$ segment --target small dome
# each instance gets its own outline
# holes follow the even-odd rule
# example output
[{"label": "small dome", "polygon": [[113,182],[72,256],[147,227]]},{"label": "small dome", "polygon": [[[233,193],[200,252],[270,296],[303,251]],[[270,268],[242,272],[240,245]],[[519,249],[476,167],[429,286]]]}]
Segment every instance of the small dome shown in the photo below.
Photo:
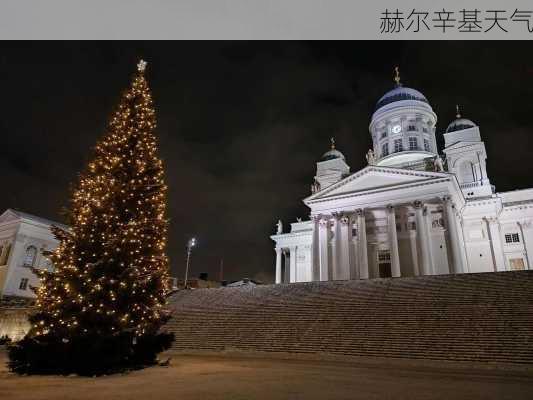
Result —
[{"label": "small dome", "polygon": [[323,154],[322,158],[321,156],[321,161],[325,161],[335,159],[339,159],[345,160],[345,158],[343,154],[339,151],[335,149],[332,149]]},{"label": "small dome", "polygon": [[386,105],[397,101],[410,100],[414,100],[423,102],[429,105],[429,103],[425,96],[420,92],[414,89],[397,85],[395,88],[389,91],[382,96],[378,101],[375,108],[376,110]]},{"label": "small dome", "polygon": [[465,129],[471,128],[476,126],[476,124],[470,120],[465,118],[457,118],[449,124],[446,130],[446,133],[458,131]]}]

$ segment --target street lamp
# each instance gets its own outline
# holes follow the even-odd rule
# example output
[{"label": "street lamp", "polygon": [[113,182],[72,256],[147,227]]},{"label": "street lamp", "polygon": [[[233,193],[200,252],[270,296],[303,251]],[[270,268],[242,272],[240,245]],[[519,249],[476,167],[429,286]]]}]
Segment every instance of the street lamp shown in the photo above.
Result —
[{"label": "street lamp", "polygon": [[190,261],[190,256],[192,252],[192,248],[196,246],[196,238],[192,237],[188,242],[186,247],[187,251],[187,256],[186,267],[184,283],[184,289],[188,288],[187,287],[188,273]]}]

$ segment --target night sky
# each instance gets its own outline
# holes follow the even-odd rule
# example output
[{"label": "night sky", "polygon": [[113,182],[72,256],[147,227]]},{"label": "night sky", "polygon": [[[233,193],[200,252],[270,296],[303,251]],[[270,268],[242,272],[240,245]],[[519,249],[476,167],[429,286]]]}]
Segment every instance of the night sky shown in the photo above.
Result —
[{"label": "night sky", "polygon": [[185,242],[194,234],[200,242],[192,257],[192,276],[205,272],[218,279],[220,259],[224,258],[224,278],[229,280],[247,277],[268,281],[274,277],[274,244],[269,238],[279,217],[286,228],[299,217],[306,219],[309,211],[300,200],[309,195],[317,160],[329,147],[329,137],[334,136],[353,173],[366,165],[364,154],[372,146],[368,126],[377,99],[393,86],[392,68],[399,64],[403,84],[423,92],[438,116],[437,139],[442,150],[442,133],[454,116],[456,102],[461,105],[463,116],[479,124],[487,148],[489,178],[499,191],[533,187],[533,44],[529,42],[378,42],[3,42],[0,57],[1,82],[0,153],[1,188],[0,209],[14,208],[61,222],[60,208],[68,205],[69,188],[90,157],[92,147],[103,134],[110,115],[130,81],[138,58],[149,60],[147,76],[153,92],[159,125],[160,155],[165,162],[170,224],[169,252],[173,274],[182,277],[185,263]]}]

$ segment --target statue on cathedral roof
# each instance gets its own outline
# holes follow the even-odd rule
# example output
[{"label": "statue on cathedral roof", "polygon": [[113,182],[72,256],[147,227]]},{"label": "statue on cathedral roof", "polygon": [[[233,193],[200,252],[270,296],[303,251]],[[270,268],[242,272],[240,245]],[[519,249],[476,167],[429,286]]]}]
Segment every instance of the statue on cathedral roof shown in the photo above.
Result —
[{"label": "statue on cathedral roof", "polygon": [[282,234],[283,232],[283,224],[281,220],[278,220],[277,225],[276,223],[277,229],[277,234]]},{"label": "statue on cathedral roof", "polygon": [[369,149],[369,150],[366,155],[366,159],[368,163],[368,165],[375,165],[375,157],[374,153],[372,149]]},{"label": "statue on cathedral roof", "polygon": [[439,156],[437,156],[434,160],[434,167],[436,172],[444,172],[444,166],[442,158]]}]

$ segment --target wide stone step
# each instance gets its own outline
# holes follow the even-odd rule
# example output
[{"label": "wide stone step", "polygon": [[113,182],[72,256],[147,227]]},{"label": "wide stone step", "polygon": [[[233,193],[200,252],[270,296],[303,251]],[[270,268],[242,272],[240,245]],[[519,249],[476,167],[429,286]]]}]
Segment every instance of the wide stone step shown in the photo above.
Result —
[{"label": "wide stone step", "polygon": [[204,350],[219,351],[229,348],[250,351],[341,354],[355,356],[368,356],[533,363],[533,271],[456,275],[360,281],[318,282],[234,288],[202,289],[175,292],[169,301],[173,316],[165,328],[175,334],[174,350]]}]

